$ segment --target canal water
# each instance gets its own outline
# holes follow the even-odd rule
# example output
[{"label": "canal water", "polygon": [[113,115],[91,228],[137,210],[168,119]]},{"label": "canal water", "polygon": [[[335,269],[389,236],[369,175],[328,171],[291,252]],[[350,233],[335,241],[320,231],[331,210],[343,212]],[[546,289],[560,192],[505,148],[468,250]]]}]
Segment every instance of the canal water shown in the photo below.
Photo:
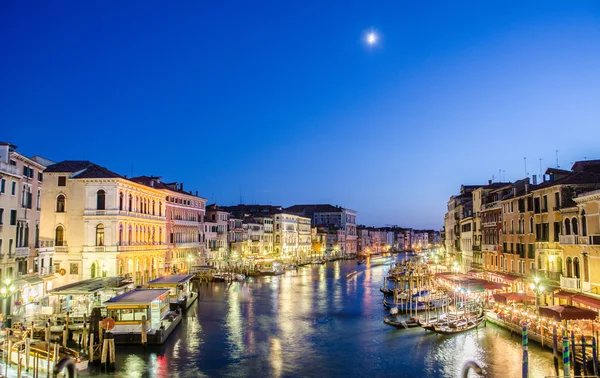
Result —
[{"label": "canal water", "polygon": [[[486,327],[453,336],[442,336],[417,328],[400,330],[382,323],[386,314],[379,289],[391,258],[379,258],[359,266],[353,261],[339,261],[321,265],[305,266],[281,276],[252,278],[242,283],[210,283],[201,287],[199,300],[185,315],[185,319],[163,346],[150,347],[145,351],[139,346],[117,347],[117,364],[114,376],[134,378],[139,377],[337,377],[344,375],[351,377],[458,377],[465,362],[472,359],[484,367],[487,377],[521,377],[521,338],[488,323]],[[541,351],[540,345],[530,344],[530,378],[555,375],[551,352]],[[346,274],[356,268],[360,272],[347,280]],[[90,371],[91,376],[104,376],[99,372]]]}]

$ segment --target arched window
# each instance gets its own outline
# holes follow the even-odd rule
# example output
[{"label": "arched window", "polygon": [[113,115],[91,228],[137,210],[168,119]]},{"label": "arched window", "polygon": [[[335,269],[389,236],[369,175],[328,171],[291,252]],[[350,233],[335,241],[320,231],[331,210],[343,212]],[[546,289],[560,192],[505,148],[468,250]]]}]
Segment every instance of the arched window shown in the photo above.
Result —
[{"label": "arched window", "polygon": [[565,230],[565,235],[570,235],[571,233],[571,222],[569,218],[568,218],[564,220]]},{"label": "arched window", "polygon": [[587,223],[586,219],[585,210],[582,210],[581,217],[581,224],[582,236],[587,236]]},{"label": "arched window", "polygon": [[56,208],[56,212],[65,212],[65,196],[61,194],[57,197]]},{"label": "arched window", "polygon": [[97,193],[97,210],[105,210],[105,191],[103,190],[99,190]]},{"label": "arched window", "polygon": [[578,257],[575,257],[573,260],[573,274],[574,278],[580,278],[580,261]]},{"label": "arched window", "polygon": [[119,226],[119,245],[123,245],[123,226],[121,223]]},{"label": "arched window", "polygon": [[131,212],[132,210],[132,205],[133,199],[131,193],[129,196],[128,207],[128,211]]},{"label": "arched window", "polygon": [[571,257],[567,257],[566,262],[566,269],[567,277],[570,278],[572,277],[572,261]]},{"label": "arched window", "polygon": [[576,217],[572,218],[572,231],[573,235],[577,235],[579,234],[578,229],[578,222]]},{"label": "arched window", "polygon": [[55,230],[55,246],[64,246],[64,229],[62,226],[58,226]]},{"label": "arched window", "polygon": [[119,197],[119,210],[123,211],[123,196],[124,198],[123,192],[120,192]]},{"label": "arched window", "polygon": [[94,263],[96,262],[92,263],[90,270],[91,276],[91,278],[95,278],[96,276],[96,263]]},{"label": "arched window", "polygon": [[41,190],[38,189],[37,193],[36,208],[38,210],[42,209],[41,208]]},{"label": "arched window", "polygon": [[132,226],[130,224],[128,231],[128,245],[132,244],[133,242],[132,230]]},{"label": "arched window", "polygon": [[509,232],[514,233],[514,220],[511,220],[511,231]]},{"label": "arched window", "polygon": [[163,202],[159,201],[158,206],[158,212],[159,214],[157,215],[162,216],[162,203]]},{"label": "arched window", "polygon": [[104,228],[103,224],[98,224],[96,228],[96,246],[104,246]]},{"label": "arched window", "polygon": [[152,204],[152,215],[155,215],[155,202],[153,199]]},{"label": "arched window", "polygon": [[534,233],[534,224],[533,217],[530,217],[529,224],[529,233],[532,234]]}]

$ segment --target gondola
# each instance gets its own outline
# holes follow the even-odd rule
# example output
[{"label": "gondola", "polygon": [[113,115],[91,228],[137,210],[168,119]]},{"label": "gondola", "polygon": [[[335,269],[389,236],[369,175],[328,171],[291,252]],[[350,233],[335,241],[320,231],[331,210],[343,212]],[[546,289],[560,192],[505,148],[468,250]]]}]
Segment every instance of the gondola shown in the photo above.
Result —
[{"label": "gondola", "polygon": [[380,290],[384,295],[388,295],[389,296],[393,295],[394,291],[393,289],[388,289],[380,288]]},{"label": "gondola", "polygon": [[388,317],[384,317],[384,323],[393,326],[397,328],[405,328],[403,329],[418,327],[419,323],[413,319],[409,320],[395,321]]},{"label": "gondola", "polygon": [[481,314],[476,318],[464,319],[466,318],[461,319],[454,323],[449,323],[445,326],[433,325],[433,331],[437,333],[446,335],[460,333],[476,328],[477,326],[485,321],[485,315]]}]

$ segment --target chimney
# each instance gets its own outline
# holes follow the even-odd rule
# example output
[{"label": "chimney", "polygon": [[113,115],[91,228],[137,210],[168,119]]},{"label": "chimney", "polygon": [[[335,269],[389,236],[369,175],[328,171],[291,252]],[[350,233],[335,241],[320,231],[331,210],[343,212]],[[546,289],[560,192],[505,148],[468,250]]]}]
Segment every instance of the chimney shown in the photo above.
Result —
[{"label": "chimney", "polygon": [[150,185],[153,189],[154,187],[154,180],[151,180],[150,183]]},{"label": "chimney", "polygon": [[491,185],[492,184],[492,180],[488,180],[488,185]]},{"label": "chimney", "polygon": [[180,190],[183,191],[184,187],[184,183],[180,183]]},{"label": "chimney", "polygon": [[198,196],[198,192],[196,189],[195,194],[197,196]]},{"label": "chimney", "polygon": [[525,184],[525,193],[526,195],[529,191],[529,184],[527,181]]},{"label": "chimney", "polygon": [[532,175],[533,185],[537,185],[537,175]]}]

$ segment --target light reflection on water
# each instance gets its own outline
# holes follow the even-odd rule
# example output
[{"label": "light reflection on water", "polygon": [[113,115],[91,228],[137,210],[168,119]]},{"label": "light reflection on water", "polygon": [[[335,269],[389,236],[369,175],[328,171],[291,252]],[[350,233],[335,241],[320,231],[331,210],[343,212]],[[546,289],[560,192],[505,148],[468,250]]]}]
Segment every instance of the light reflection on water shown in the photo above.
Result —
[{"label": "light reflection on water", "polygon": [[[324,265],[308,266],[281,276],[254,278],[242,283],[215,283],[201,287],[200,300],[185,314],[186,318],[164,345],[151,347],[145,351],[139,346],[117,347],[117,376],[130,377],[336,377],[343,374],[355,377],[393,376],[456,377],[466,360],[475,360],[485,367],[488,377],[520,377],[521,345],[519,338],[491,325],[459,335],[443,336],[417,329],[397,330],[382,323],[384,312],[379,288],[382,284],[386,260],[380,259],[358,267],[355,261],[341,261]],[[554,374],[551,353],[539,351],[539,345],[530,344],[530,378]],[[345,274],[357,268],[359,273],[348,279]]]}]

